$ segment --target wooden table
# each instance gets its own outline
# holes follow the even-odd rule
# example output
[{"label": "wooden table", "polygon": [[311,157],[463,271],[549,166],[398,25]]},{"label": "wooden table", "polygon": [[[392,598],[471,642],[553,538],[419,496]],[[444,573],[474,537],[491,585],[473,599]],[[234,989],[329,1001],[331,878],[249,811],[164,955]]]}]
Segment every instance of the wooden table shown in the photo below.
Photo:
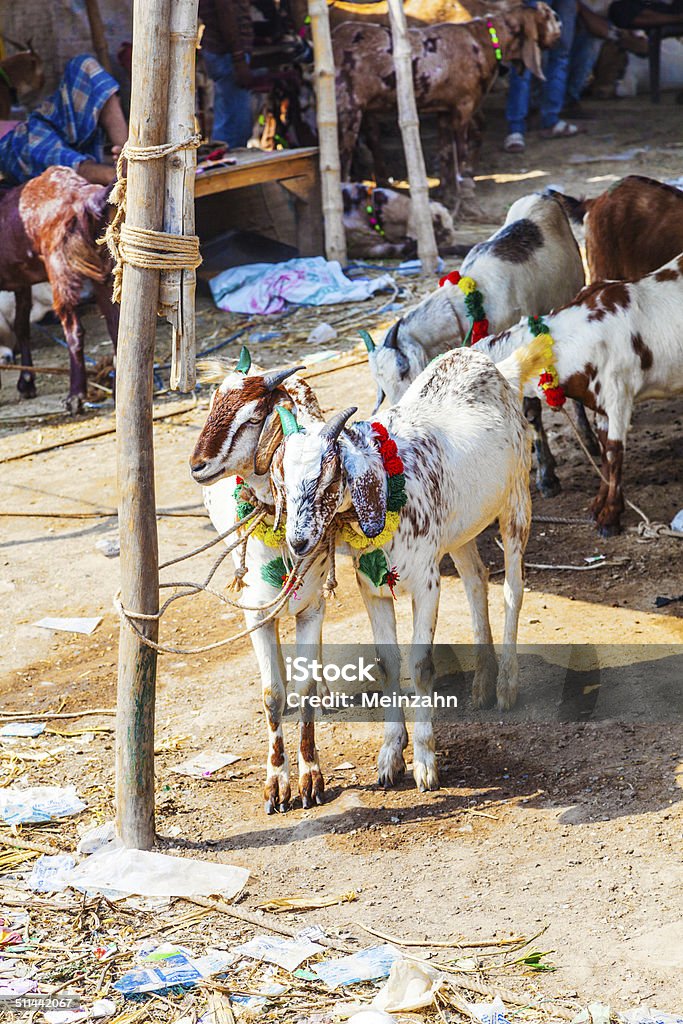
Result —
[{"label": "wooden table", "polygon": [[256,149],[240,149],[229,152],[238,162],[230,166],[206,171],[197,175],[195,185],[196,198],[269,182],[276,182],[294,197],[296,211],[296,243],[300,256],[319,255],[323,253],[322,216],[318,159],[318,149],[313,147],[299,149],[267,152]]}]

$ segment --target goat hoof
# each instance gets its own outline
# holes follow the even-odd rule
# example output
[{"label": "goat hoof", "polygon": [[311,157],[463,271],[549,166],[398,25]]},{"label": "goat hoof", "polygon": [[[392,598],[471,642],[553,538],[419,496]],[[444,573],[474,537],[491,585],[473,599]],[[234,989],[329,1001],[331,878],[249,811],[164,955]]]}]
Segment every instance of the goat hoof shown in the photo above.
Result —
[{"label": "goat hoof", "polygon": [[267,815],[271,815],[276,813],[277,808],[272,799],[269,799],[264,802],[264,810]]},{"label": "goat hoof", "polygon": [[20,375],[17,385],[17,389],[19,393],[20,398],[27,400],[37,398],[37,392],[34,379],[31,377],[27,377]]},{"label": "goat hoof", "polygon": [[273,776],[267,779],[264,790],[264,809],[266,814],[271,815],[278,812],[284,813],[289,809],[290,797],[291,796],[290,787],[287,777],[277,776]]},{"label": "goat hoof", "polygon": [[304,793],[302,796],[302,806],[304,810],[309,809],[314,806],[312,798],[309,794]]},{"label": "goat hoof", "polygon": [[323,803],[324,785],[324,780],[321,772],[317,769],[313,769],[305,772],[300,776],[299,787],[303,808],[308,809]]},{"label": "goat hoof", "polygon": [[401,751],[384,750],[384,747],[380,752],[378,763],[378,785],[386,789],[391,788],[398,783],[405,773],[406,767],[404,758]]},{"label": "goat hoof", "polygon": [[289,807],[288,803],[284,802],[282,802],[278,805],[277,809],[279,813],[287,813]]},{"label": "goat hoof", "polygon": [[84,396],[79,394],[77,395],[69,395],[65,401],[65,406],[68,413],[72,415],[76,415],[83,412],[83,402]]},{"label": "goat hoof", "polygon": [[614,537],[619,535],[621,531],[621,525],[617,522],[615,523],[598,523],[598,532],[600,536],[606,539]]},{"label": "goat hoof", "polygon": [[439,790],[440,786],[435,757],[428,762],[415,762],[413,769],[414,778],[418,791],[423,792]]},{"label": "goat hoof", "polygon": [[537,481],[538,490],[543,498],[551,498],[560,494],[562,490],[561,483],[557,477],[549,477]]}]

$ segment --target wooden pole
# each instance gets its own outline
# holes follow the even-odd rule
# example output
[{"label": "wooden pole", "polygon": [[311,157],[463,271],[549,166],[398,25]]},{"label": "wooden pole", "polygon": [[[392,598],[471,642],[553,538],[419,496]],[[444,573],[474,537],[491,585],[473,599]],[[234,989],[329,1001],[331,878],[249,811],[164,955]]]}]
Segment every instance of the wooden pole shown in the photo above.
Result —
[{"label": "wooden pole", "polygon": [[98,0],[85,0],[86,10],[93,44],[98,61],[107,72],[112,73],[111,63],[102,20],[98,4]]},{"label": "wooden pole", "polygon": [[[170,68],[167,122],[167,141],[174,143],[183,141],[195,132],[195,66],[198,20],[198,0],[173,0],[170,29]],[[170,389],[186,392],[193,390],[195,383],[195,305],[196,271],[192,269],[162,272],[160,304],[164,315],[173,326]],[[195,220],[194,187],[196,172],[196,149],[188,147],[167,157],[166,165],[164,231],[175,234],[193,235]]]},{"label": "wooden pole", "polygon": [[330,31],[327,0],[309,0],[308,6],[311,22],[315,69],[316,112],[319,138],[320,167],[326,256],[330,260],[337,260],[342,264],[346,264],[346,241],[343,222],[343,214],[335,87],[335,72]]},{"label": "wooden pole", "polygon": [[[152,413],[153,365],[159,291],[159,271],[124,264],[117,362],[117,469],[119,500],[121,595],[123,607],[149,614],[158,611],[158,546],[156,529]],[[148,850],[154,843],[154,712],[157,655],[122,624],[120,629],[116,742],[116,819],[118,835],[127,846]],[[133,45],[130,132],[131,145],[154,146],[166,142],[170,14],[171,0],[135,0],[133,16]],[[164,160],[129,161],[126,218],[129,225],[158,231],[162,228],[164,199]],[[158,632],[156,623],[140,623],[146,635],[156,640]]]},{"label": "wooden pole", "polygon": [[401,0],[388,0],[393,43],[399,123],[402,137],[410,190],[411,207],[417,238],[417,247],[423,275],[437,273],[438,255],[430,209],[428,183],[419,130],[419,121],[415,99],[412,72],[412,54],[405,13]]}]

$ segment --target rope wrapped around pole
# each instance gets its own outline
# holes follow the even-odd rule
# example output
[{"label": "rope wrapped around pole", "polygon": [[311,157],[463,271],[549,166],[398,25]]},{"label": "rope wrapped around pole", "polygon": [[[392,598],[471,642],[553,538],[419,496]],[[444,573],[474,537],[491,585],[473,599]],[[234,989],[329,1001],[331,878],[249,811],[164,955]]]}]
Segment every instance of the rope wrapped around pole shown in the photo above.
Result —
[{"label": "rope wrapped around pole", "polygon": [[195,270],[202,262],[199,250],[199,239],[197,235],[181,235],[129,226],[125,222],[127,187],[127,179],[124,173],[124,162],[163,159],[179,150],[198,148],[201,143],[200,133],[195,133],[180,142],[144,147],[125,144],[117,161],[117,181],[110,196],[110,203],[116,207],[116,212],[105,233],[104,240],[114,261],[113,276],[113,301],[120,302],[122,285],[123,267],[125,263],[142,269],[165,270]]}]

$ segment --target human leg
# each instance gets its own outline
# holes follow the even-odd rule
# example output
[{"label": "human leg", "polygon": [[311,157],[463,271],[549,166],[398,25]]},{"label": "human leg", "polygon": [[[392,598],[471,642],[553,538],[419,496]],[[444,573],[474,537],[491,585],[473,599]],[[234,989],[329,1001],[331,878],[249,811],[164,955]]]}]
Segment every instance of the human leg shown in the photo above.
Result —
[{"label": "human leg", "polygon": [[234,67],[232,57],[228,54],[215,54],[204,50],[203,55],[207,70],[214,83],[214,119],[213,138],[226,142],[232,148],[245,146],[251,134],[251,96],[250,92],[237,86],[234,77]]}]

